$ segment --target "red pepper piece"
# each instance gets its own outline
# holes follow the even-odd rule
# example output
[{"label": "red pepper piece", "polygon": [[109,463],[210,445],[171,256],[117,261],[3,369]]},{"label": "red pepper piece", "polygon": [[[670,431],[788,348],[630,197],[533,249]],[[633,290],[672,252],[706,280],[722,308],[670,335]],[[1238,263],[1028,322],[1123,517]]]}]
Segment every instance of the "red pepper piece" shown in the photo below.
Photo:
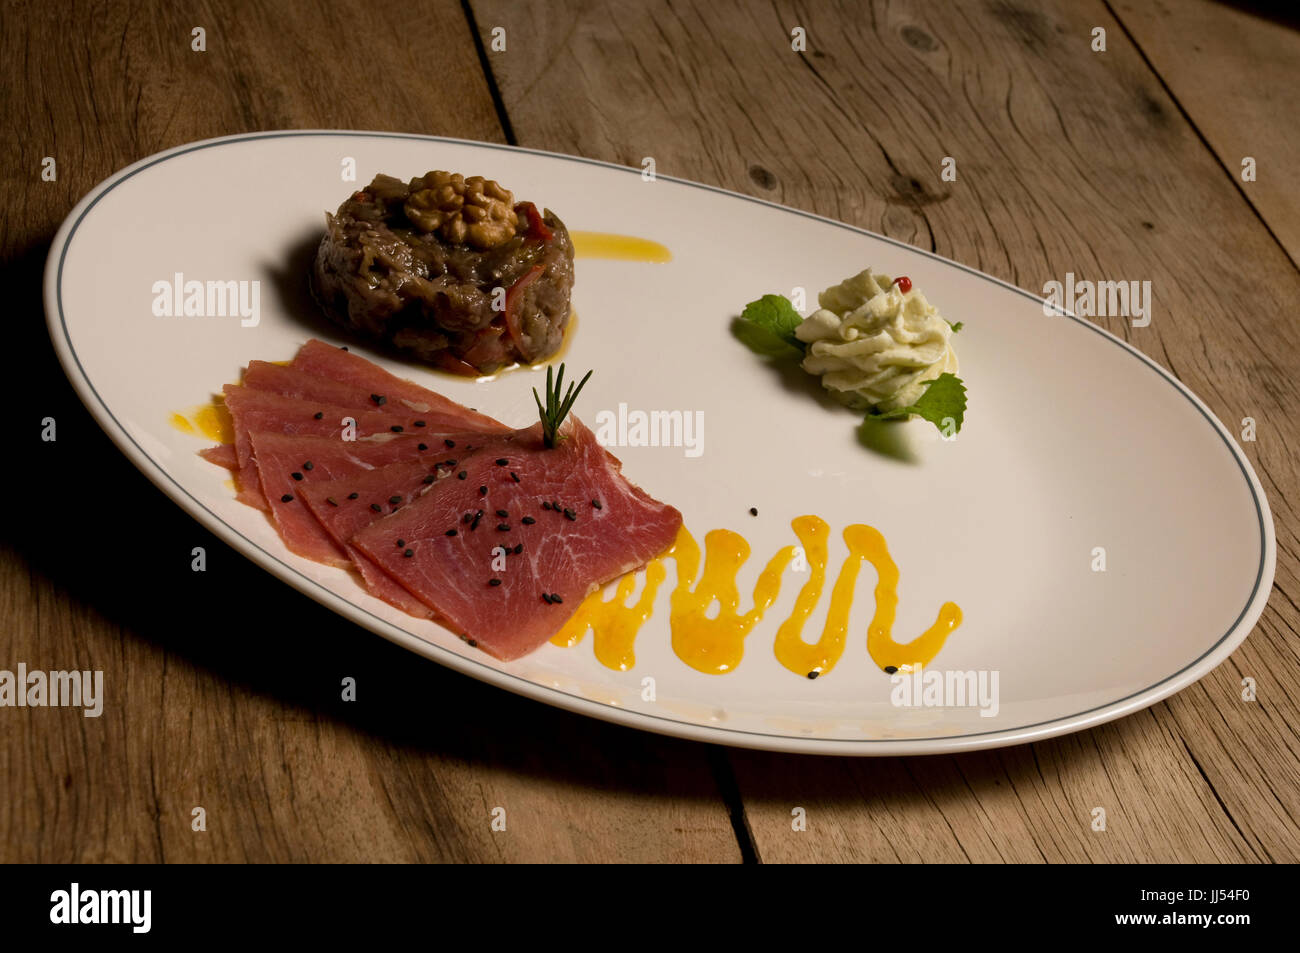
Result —
[{"label": "red pepper piece", "polygon": [[544,242],[550,242],[553,237],[553,232],[544,222],[541,214],[532,202],[521,202],[515,206],[514,211],[518,214],[526,215],[528,222],[528,237],[538,239]]}]

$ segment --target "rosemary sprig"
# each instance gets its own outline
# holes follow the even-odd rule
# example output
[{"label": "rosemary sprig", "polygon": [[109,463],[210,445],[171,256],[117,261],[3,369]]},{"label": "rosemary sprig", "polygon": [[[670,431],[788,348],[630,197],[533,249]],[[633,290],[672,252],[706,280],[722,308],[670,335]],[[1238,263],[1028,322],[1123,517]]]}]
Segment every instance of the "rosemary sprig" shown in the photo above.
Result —
[{"label": "rosemary sprig", "polygon": [[547,448],[553,448],[564,436],[558,434],[559,427],[571,409],[579,393],[593,373],[590,369],[576,386],[570,382],[568,391],[562,394],[565,365],[561,362],[558,374],[553,375],[553,367],[547,366],[546,402],[544,407],[535,387],[533,393],[543,427],[544,443]]}]

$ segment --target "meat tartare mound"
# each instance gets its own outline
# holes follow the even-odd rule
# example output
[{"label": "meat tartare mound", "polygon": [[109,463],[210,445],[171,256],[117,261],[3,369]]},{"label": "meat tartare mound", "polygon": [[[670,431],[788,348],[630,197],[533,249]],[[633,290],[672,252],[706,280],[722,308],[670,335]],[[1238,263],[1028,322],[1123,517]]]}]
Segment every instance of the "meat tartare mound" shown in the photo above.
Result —
[{"label": "meat tartare mound", "polygon": [[492,180],[434,170],[407,182],[382,174],[342,203],[335,215],[326,214],[326,231],[318,249],[310,277],[314,296],[331,320],[367,340],[378,342],[440,368],[471,376],[490,373],[513,363],[534,363],[557,353],[569,321],[574,248],[564,224],[549,209],[542,213],[530,202],[516,202],[511,192]]}]

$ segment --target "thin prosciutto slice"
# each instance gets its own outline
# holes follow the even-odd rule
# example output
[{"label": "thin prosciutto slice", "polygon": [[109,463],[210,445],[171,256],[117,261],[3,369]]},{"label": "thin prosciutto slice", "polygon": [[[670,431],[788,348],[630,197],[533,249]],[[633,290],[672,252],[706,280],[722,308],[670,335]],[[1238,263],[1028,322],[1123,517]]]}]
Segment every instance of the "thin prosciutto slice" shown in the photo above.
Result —
[{"label": "thin prosciutto slice", "polygon": [[268,391],[260,391],[237,385],[225,385],[222,392],[233,423],[238,468],[239,500],[262,509],[270,509],[260,490],[256,464],[252,453],[249,433],[258,432],[341,438],[345,432],[344,419],[354,422],[348,433],[354,430],[357,437],[394,432],[393,427],[399,427],[403,433],[416,433],[415,421],[422,418],[412,410],[400,417],[382,410],[360,410],[356,408],[301,400]]},{"label": "thin prosciutto slice", "polygon": [[360,356],[313,338],[300,348],[291,365],[294,369],[354,386],[368,394],[383,396],[390,403],[423,413],[437,413],[457,418],[456,430],[509,433],[510,428],[492,418],[457,403],[442,395],[396,376]]},{"label": "thin prosciutto slice", "polygon": [[[434,445],[420,438],[390,434],[348,442],[335,437],[286,435],[279,433],[253,432],[249,436],[252,455],[256,462],[262,489],[277,529],[291,551],[316,561],[347,568],[351,562],[345,550],[330,537],[302,500],[301,493],[309,485],[357,475],[403,461],[413,461],[425,472],[431,472],[440,461],[446,467],[446,458],[435,452]],[[435,449],[440,451],[444,449],[440,436]],[[392,511],[385,505],[384,512]]]},{"label": "thin prosciutto slice", "polygon": [[374,471],[304,487],[300,493],[301,499],[338,549],[346,554],[360,575],[368,591],[394,606],[418,617],[432,617],[432,611],[386,573],[372,560],[347,542],[359,531],[383,516],[372,508],[379,505],[383,513],[390,513],[413,500],[431,485],[426,481],[443,479],[450,475],[449,469],[428,466],[420,462],[397,463]]},{"label": "thin prosciutto slice", "polygon": [[622,476],[620,463],[576,417],[564,424],[564,437],[555,448],[544,447],[540,425],[519,431],[386,371],[345,350],[312,339],[289,365],[253,361],[239,384],[223,388],[235,442],[202,451],[204,458],[237,472],[240,500],[265,509],[288,549],[301,556],[356,572],[368,592],[416,617],[436,621],[506,662],[532,652],[561,628],[588,594],[661,554],[675,540],[682,518],[676,509],[653,498]]},{"label": "thin prosciutto slice", "polygon": [[349,540],[358,532],[377,520],[407,504],[426,491],[438,480],[456,477],[471,456],[502,444],[502,437],[470,434],[454,434],[452,449],[439,444],[442,454],[423,454],[416,458],[361,472],[350,473],[331,480],[311,482],[301,486],[296,496],[308,509],[336,547],[347,555],[372,594],[413,615],[429,618],[431,611],[369,558],[350,544]]},{"label": "thin prosciutto slice", "polygon": [[540,425],[518,432],[508,448],[476,454],[458,467],[467,478],[436,481],[420,498],[357,532],[349,541],[430,608],[453,630],[501,660],[513,660],[536,649],[558,631],[585,597],[607,582],[648,562],[672,545],[682,521],[678,510],[649,496],[622,476],[620,462],[600,446],[591,431],[575,418],[564,427],[565,438],[552,450],[543,445]]}]

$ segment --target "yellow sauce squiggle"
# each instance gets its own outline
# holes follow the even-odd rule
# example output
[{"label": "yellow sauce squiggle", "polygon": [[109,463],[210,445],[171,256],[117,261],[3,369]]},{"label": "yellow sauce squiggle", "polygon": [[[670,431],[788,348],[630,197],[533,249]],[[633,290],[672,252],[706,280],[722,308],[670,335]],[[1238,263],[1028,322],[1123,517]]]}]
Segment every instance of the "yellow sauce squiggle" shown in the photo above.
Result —
[{"label": "yellow sauce squiggle", "polygon": [[551,642],[562,647],[571,647],[579,643],[589,630],[594,632],[594,649],[597,659],[606,667],[619,671],[626,671],[635,665],[634,643],[640,628],[651,616],[659,587],[667,575],[661,560],[654,560],[646,566],[645,586],[637,602],[629,608],[625,603],[634,590],[636,577],[632,572],[621,578],[613,597],[607,602],[599,590],[589,596]]},{"label": "yellow sauce squiggle", "polygon": [[[684,526],[668,555],[677,560],[678,583],[672,594],[670,622],[673,650],[681,660],[696,670],[709,674],[723,674],[734,670],[743,657],[745,638],[779,595],[782,573],[794,555],[794,546],[783,547],[769,562],[757,580],[753,593],[753,607],[742,615],[739,611],[740,598],[736,585],[736,574],[749,558],[750,546],[738,533],[720,529],[706,533],[704,567],[696,586],[700,549]],[[720,611],[712,619],[707,614],[716,601]]]},{"label": "yellow sauce squiggle", "polygon": [[[578,644],[589,629],[595,633],[596,656],[605,666],[625,672],[635,664],[634,638],[653,612],[655,596],[665,577],[664,560],[675,559],[678,582],[671,595],[670,626],[674,653],[686,664],[709,675],[733,672],[743,658],[745,639],[780,594],[782,576],[797,552],[794,546],[783,547],[769,561],[754,586],[752,608],[742,614],[736,577],[751,555],[750,545],[738,533],[719,529],[706,534],[703,571],[699,545],[683,525],[672,548],[647,566],[646,586],[634,607],[624,605],[636,585],[633,573],[621,579],[613,599],[606,601],[600,592],[592,593],[552,642],[563,647]],[[869,562],[877,573],[876,606],[867,634],[867,649],[875,664],[888,672],[931,662],[963,619],[959,606],[945,602],[934,624],[915,640],[900,644],[891,637],[898,603],[899,571],[880,532],[869,526],[853,523],[842,534],[849,551],[834,584],[821,637],[814,643],[804,641],[802,631],[824,592],[828,560],[829,524],[815,516],[802,516],[791,522],[810,575],[799,591],[789,617],[778,628],[773,649],[782,666],[804,677],[817,677],[832,671],[846,647],[854,592],[863,562]],[[715,603],[719,612],[709,617]]]}]

